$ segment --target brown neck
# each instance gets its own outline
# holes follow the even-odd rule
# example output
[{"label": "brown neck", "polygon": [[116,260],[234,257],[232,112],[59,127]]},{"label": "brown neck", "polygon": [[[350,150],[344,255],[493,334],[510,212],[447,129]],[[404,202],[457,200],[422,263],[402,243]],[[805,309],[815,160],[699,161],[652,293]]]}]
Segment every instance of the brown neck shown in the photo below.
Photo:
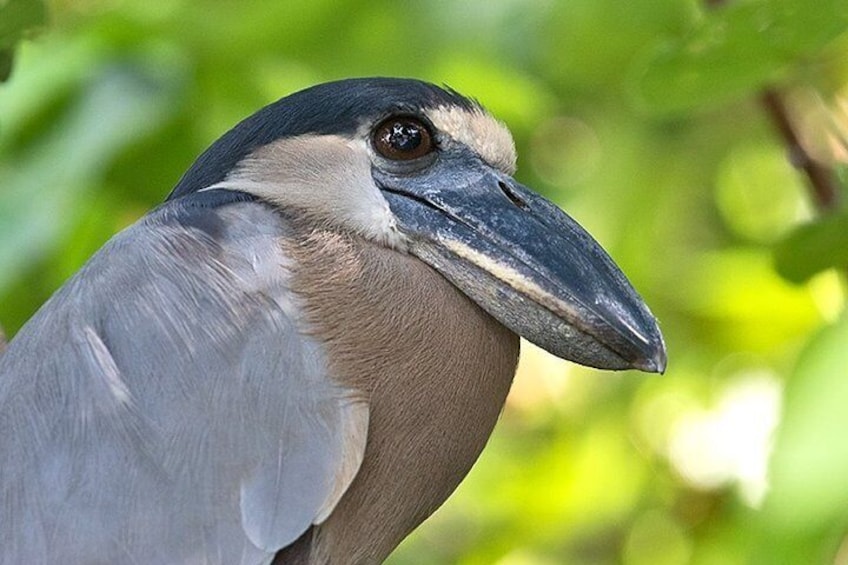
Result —
[{"label": "brown neck", "polygon": [[314,228],[296,228],[295,247],[287,250],[293,258],[293,290],[301,297],[310,323],[319,339],[326,344],[332,376],[343,385],[362,392],[369,401],[370,417],[366,453],[359,473],[327,521],[306,534],[300,543],[309,545],[309,563],[372,563],[382,561],[404,537],[442,504],[471,468],[486,443],[502,407],[514,374],[518,356],[518,337],[489,316],[430,267],[413,257],[372,244],[359,238]]}]

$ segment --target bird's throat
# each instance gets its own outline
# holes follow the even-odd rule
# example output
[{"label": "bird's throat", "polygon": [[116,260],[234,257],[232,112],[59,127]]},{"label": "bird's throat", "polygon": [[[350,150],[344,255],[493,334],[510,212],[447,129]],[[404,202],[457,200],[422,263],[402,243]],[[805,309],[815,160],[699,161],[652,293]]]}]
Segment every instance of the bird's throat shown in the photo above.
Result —
[{"label": "bird's throat", "polygon": [[[311,562],[381,562],[410,531],[438,508],[462,480],[480,454],[497,419],[514,375],[518,354],[518,337],[482,310],[434,270],[416,258],[384,248],[351,235],[313,228],[297,228],[290,253],[297,268],[292,274],[293,291],[302,299],[310,329],[326,346],[331,374],[341,385],[365,395],[371,407],[366,453],[358,474],[330,517],[312,533]],[[367,553],[350,555],[354,548]]]}]

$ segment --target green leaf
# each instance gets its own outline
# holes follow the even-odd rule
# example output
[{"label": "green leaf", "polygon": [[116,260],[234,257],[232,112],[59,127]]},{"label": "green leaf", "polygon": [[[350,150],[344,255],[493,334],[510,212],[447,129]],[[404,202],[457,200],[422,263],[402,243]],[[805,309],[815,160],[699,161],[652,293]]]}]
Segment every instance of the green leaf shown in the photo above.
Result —
[{"label": "green leaf", "polygon": [[0,49],[0,82],[5,82],[11,74],[13,66],[14,52],[10,47],[9,49]]},{"label": "green leaf", "polygon": [[848,212],[841,212],[823,218],[813,223],[800,226],[776,246],[775,251],[776,269],[780,275],[791,282],[801,283],[827,268],[848,266]]},{"label": "green leaf", "polygon": [[46,8],[42,0],[9,0],[5,2],[0,1],[0,82],[5,82],[11,74],[14,57],[14,45],[29,32],[34,29],[45,25],[47,18]]},{"label": "green leaf", "polygon": [[771,489],[763,509],[763,514],[773,534],[785,533],[795,536],[802,536],[830,531],[836,525],[848,521],[848,490],[845,485],[848,474],[848,444],[845,440],[845,432],[848,428],[848,329],[848,318],[844,317],[838,324],[826,328],[813,338],[801,355],[785,391],[785,409],[770,467]]},{"label": "green leaf", "polygon": [[9,0],[5,2],[0,2],[0,47],[11,47],[32,29],[45,25],[47,18],[46,9],[43,0]]},{"label": "green leaf", "polygon": [[632,86],[638,102],[646,109],[657,112],[675,112],[713,104],[756,90],[798,59],[815,53],[848,29],[848,10],[844,0],[824,0],[813,4],[806,0],[753,0],[732,2],[723,7],[706,12],[696,28],[685,37],[660,43],[642,61],[632,76]]}]

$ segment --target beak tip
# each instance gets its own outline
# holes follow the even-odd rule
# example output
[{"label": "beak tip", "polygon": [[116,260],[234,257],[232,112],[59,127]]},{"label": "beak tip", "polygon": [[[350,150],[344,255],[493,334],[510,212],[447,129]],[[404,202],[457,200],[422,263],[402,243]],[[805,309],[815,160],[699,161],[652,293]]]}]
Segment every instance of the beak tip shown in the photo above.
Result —
[{"label": "beak tip", "polygon": [[661,349],[658,353],[651,357],[640,360],[634,364],[634,368],[644,372],[653,373],[664,374],[666,369],[667,361],[665,350]]},{"label": "beak tip", "polygon": [[664,374],[667,366],[667,353],[665,344],[661,335],[652,343],[652,350],[647,352],[644,356],[633,363],[633,368],[646,372],[653,373]]}]

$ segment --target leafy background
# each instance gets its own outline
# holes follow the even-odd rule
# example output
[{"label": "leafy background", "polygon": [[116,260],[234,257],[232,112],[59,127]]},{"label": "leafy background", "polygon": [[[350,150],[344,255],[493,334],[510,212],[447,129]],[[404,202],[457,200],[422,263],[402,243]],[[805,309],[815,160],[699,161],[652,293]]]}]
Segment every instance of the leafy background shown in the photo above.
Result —
[{"label": "leafy background", "polygon": [[[563,363],[528,345],[500,425],[481,459],[457,493],[393,554],[392,565],[441,563],[502,564],[848,563],[848,336],[843,278],[848,260],[848,211],[843,207],[848,155],[848,10],[843,0],[742,0],[700,3],[693,0],[521,0],[453,2],[332,1],[72,0],[0,0],[0,156],[0,320],[10,336],[105,240],[160,202],[200,150],[240,119],[271,100],[316,82],[357,75],[410,75],[449,85],[478,98],[511,127],[520,153],[518,178],[563,206],[604,244],[650,304],[667,336],[670,364],[664,377],[599,372]],[[786,118],[798,147],[774,126]],[[810,171],[821,174],[818,194],[810,180]]]}]

